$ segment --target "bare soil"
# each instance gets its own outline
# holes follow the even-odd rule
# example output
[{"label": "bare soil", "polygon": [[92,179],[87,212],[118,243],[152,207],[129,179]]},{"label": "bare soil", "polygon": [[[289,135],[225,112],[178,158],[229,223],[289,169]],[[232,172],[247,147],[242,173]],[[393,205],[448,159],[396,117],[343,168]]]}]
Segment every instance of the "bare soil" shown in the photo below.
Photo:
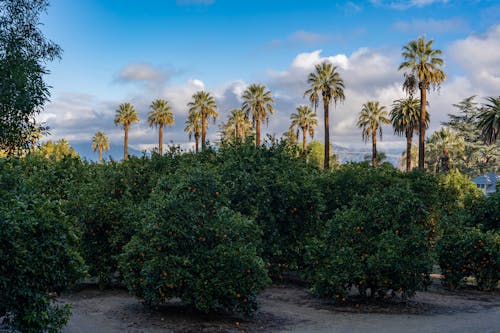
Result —
[{"label": "bare soil", "polygon": [[101,291],[94,289],[86,289],[60,298],[60,302],[73,304],[73,315],[69,324],[63,332],[73,333],[158,332],[192,333],[197,332],[213,333],[218,332],[304,332],[318,333],[335,332],[463,332],[500,333],[500,292],[482,292],[475,290],[447,291],[438,284],[433,284],[428,291],[420,292],[411,301],[377,302],[356,302],[355,300],[341,306],[316,299],[309,294],[306,288],[292,285],[275,285],[268,288],[259,298],[260,309],[251,320],[219,314],[207,315],[191,311],[178,302],[173,302],[154,312],[150,312],[124,290],[120,289]]}]

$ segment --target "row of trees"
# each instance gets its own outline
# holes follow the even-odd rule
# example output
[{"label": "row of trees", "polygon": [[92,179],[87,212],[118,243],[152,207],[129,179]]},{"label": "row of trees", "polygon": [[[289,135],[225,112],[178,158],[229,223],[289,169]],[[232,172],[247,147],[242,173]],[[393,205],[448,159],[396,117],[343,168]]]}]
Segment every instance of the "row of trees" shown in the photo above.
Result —
[{"label": "row of trees", "polygon": [[[40,14],[48,9],[48,1],[6,0],[0,3],[0,80],[4,89],[0,93],[0,152],[9,155],[22,154],[33,146],[49,128],[35,122],[35,117],[43,108],[49,97],[48,87],[42,77],[47,74],[46,63],[61,56],[61,47],[45,38],[38,27]],[[404,72],[403,90],[408,94],[407,98],[396,101],[393,107],[398,109],[398,113],[391,112],[390,116],[395,132],[407,136],[407,169],[410,169],[412,134],[419,132],[419,169],[425,166],[425,130],[429,118],[426,109],[429,90],[438,88],[447,77],[441,68],[444,64],[441,50],[433,49],[433,42],[422,37],[405,44],[402,54],[403,60],[398,69]],[[329,122],[330,105],[345,101],[344,82],[336,66],[326,62],[317,65],[307,79],[308,88],[303,95],[309,99],[314,110],[307,106],[300,106],[292,117],[292,125],[286,135],[292,138],[292,132],[303,130],[303,151],[307,146],[307,132],[312,136],[317,125],[316,109],[322,102],[324,110],[324,167],[329,169],[331,156]],[[241,109],[232,110],[227,122],[222,124],[221,131],[226,139],[248,137],[255,130],[255,143],[259,146],[261,139],[261,126],[274,111],[274,101],[270,91],[263,85],[253,84],[246,89],[242,96],[243,102]],[[488,97],[488,103],[476,110],[478,114],[474,115],[472,111],[460,116],[467,126],[474,125],[477,133],[464,139],[467,151],[471,157],[463,163],[469,168],[474,160],[486,165],[492,160],[488,156],[476,157],[486,150],[477,139],[495,148],[500,130],[500,98]],[[189,112],[185,130],[196,142],[196,151],[201,138],[202,150],[206,144],[206,134],[209,120],[218,118],[217,106],[212,95],[201,90],[193,95],[193,100],[188,104]],[[166,100],[159,99],[152,103],[148,121],[150,125],[159,127],[159,153],[163,151],[163,128],[174,124],[172,109]],[[358,124],[365,140],[371,139],[374,146],[372,160],[376,164],[376,137],[372,133],[382,128],[370,117],[378,103],[374,101],[363,105]],[[116,112],[115,123],[122,126],[125,132],[124,145],[124,159],[128,154],[128,130],[132,124],[138,122],[137,113],[131,104],[123,103]],[[109,139],[100,131],[93,137],[93,149],[99,152],[101,160],[103,150],[109,149]],[[452,117],[449,127],[463,134],[463,128],[452,128],[456,119]],[[380,118],[380,124],[386,123],[387,114]],[[420,99],[414,97],[418,89],[420,93]]]},{"label": "row of trees", "polygon": [[[391,123],[395,133],[406,137],[407,144],[406,153],[406,170],[411,170],[412,139],[414,133],[419,133],[418,168],[425,168],[425,131],[429,124],[429,116],[426,110],[427,103],[427,92],[432,89],[437,89],[447,77],[441,68],[444,64],[440,50],[433,48],[433,42],[421,37],[404,45],[402,55],[404,60],[398,68],[404,72],[403,90],[407,93],[407,97],[394,101],[390,115],[378,101],[369,101],[363,105],[357,124],[362,129],[362,138],[366,141],[372,140],[372,165],[377,166],[377,132],[382,136],[382,125]],[[302,130],[302,148],[305,153],[307,146],[307,134],[313,136],[318,122],[315,110],[322,101],[324,112],[324,169],[330,169],[330,145],[329,116],[331,103],[336,104],[345,100],[344,82],[336,66],[326,61],[315,66],[315,70],[307,78],[308,88],[303,95],[309,99],[314,109],[305,105],[297,106],[297,113],[291,114],[291,127],[285,135],[291,138],[296,130],[295,141]],[[261,126],[274,112],[274,101],[270,91],[264,85],[252,84],[242,94],[242,108],[231,110],[227,121],[220,126],[222,137],[227,140],[238,138],[242,139],[252,135],[255,128],[255,143],[260,146],[261,138]],[[202,151],[206,145],[206,136],[209,120],[215,121],[218,117],[217,107],[214,97],[208,92],[200,91],[193,94],[192,101],[188,103],[189,111],[185,129],[191,139],[194,135],[196,152],[201,138]],[[492,144],[498,137],[500,123],[499,116],[500,98],[489,97],[489,102],[478,117],[478,126],[483,141]],[[173,116],[167,101],[157,100],[151,106],[152,110],[148,119],[151,126],[158,126],[160,131],[159,151],[162,152],[162,140],[163,126],[173,124]],[[138,121],[137,114],[130,111],[131,105],[125,102],[116,113],[115,124],[121,124],[125,131],[124,159],[127,155],[128,129],[131,123]],[[414,97],[417,88],[420,92],[420,99]],[[155,117],[152,112],[157,112]]]}]

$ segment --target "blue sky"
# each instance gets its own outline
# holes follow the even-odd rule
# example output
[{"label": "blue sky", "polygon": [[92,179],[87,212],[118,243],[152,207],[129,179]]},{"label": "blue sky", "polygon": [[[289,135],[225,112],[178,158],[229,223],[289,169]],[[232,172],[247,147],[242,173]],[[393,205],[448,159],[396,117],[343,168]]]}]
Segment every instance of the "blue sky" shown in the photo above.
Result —
[{"label": "blue sky", "polygon": [[[123,134],[113,123],[114,111],[120,102],[131,101],[136,107],[143,123],[132,127],[130,145],[137,149],[153,148],[157,139],[157,131],[147,127],[146,120],[149,104],[157,97],[169,99],[173,105],[177,121],[174,127],[166,130],[165,142],[173,141],[188,149],[191,144],[183,131],[186,109],[185,105],[195,91],[203,88],[213,93],[218,103],[222,121],[230,109],[238,106],[240,94],[248,84],[257,82],[267,85],[275,94],[277,114],[272,117],[267,131],[279,135],[287,129],[289,116],[298,104],[307,102],[302,97],[308,72],[320,61],[331,61],[338,66],[346,85],[346,102],[335,109],[331,125],[334,143],[355,147],[362,146],[361,135],[354,125],[356,115],[367,100],[376,99],[389,106],[394,99],[402,97],[400,86],[402,74],[397,71],[402,46],[412,39],[424,35],[435,40],[435,47],[443,50],[448,78],[441,90],[430,94],[431,131],[437,128],[460,99],[476,94],[481,98],[500,94],[500,4],[496,1],[448,1],[430,0],[388,1],[378,0],[359,2],[350,1],[220,0],[87,0],[83,1],[51,0],[51,6],[43,21],[45,34],[64,48],[62,60],[49,64],[51,74],[46,78],[52,86],[52,100],[40,116],[52,129],[51,139],[66,137],[73,144],[88,142],[97,130],[104,130],[115,144],[121,144]],[[386,128],[382,148],[404,148],[403,140],[392,135],[390,128]],[[217,140],[217,126],[212,126],[208,133],[212,141]],[[320,122],[317,139],[323,135]]]}]

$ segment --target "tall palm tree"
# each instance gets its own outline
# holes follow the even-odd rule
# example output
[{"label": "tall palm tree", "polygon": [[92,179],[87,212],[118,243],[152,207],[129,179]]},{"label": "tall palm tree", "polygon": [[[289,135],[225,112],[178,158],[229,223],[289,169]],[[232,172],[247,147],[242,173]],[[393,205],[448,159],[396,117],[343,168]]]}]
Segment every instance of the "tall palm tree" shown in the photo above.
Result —
[{"label": "tall palm tree", "polygon": [[187,119],[185,123],[186,127],[185,127],[184,131],[188,133],[189,139],[190,141],[193,135],[194,136],[195,142],[195,150],[197,154],[199,151],[199,140],[201,136],[202,129],[201,120],[201,114],[197,112],[189,112],[188,118]]},{"label": "tall palm tree", "polygon": [[257,84],[252,84],[242,94],[243,103],[242,108],[248,118],[251,113],[254,127],[256,128],[256,145],[259,146],[261,142],[261,124],[264,120],[268,120],[270,114],[274,114],[274,100],[271,95],[271,91],[266,90],[265,86]]},{"label": "tall palm tree", "polygon": [[321,96],[324,108],[324,129],[325,133],[324,152],[324,169],[328,171],[330,164],[330,143],[329,120],[329,107],[332,100],[336,103],[345,100],[343,80],[337,70],[337,67],[328,62],[324,62],[315,66],[315,72],[309,74],[307,81],[309,85],[309,89],[305,92],[304,96],[307,96],[316,109],[317,107]]},{"label": "tall palm tree", "polygon": [[377,167],[377,150],[376,146],[377,140],[377,132],[379,132],[380,137],[382,140],[382,129],[381,124],[390,124],[390,120],[387,117],[387,111],[385,110],[385,106],[381,106],[378,101],[368,101],[367,103],[363,104],[361,112],[360,112],[358,121],[356,125],[362,129],[362,137],[366,143],[371,136],[372,144],[372,163],[373,167]]},{"label": "tall palm tree", "polygon": [[291,115],[291,120],[292,120],[290,128],[292,129],[299,128],[302,130],[303,136],[303,151],[305,154],[307,147],[307,132],[312,138],[314,137],[315,129],[318,123],[317,115],[316,114],[311,107],[304,105],[300,105],[296,108],[297,112]]},{"label": "tall palm tree", "polygon": [[174,116],[172,111],[172,107],[168,103],[168,101],[161,99],[156,99],[150,106],[151,110],[148,114],[148,122],[150,127],[159,126],[159,154],[162,155],[164,150],[162,148],[163,144],[163,127],[166,125],[170,126],[174,125]]},{"label": "tall palm tree", "polygon": [[419,160],[418,165],[420,169],[424,169],[425,153],[425,125],[426,117],[427,91],[432,87],[439,87],[441,83],[445,81],[447,75],[439,67],[444,66],[444,60],[439,56],[442,54],[441,50],[432,48],[433,40],[426,41],[425,37],[421,37],[416,40],[410,41],[403,49],[402,55],[405,60],[399,65],[399,70],[405,70],[405,89],[410,92],[410,97],[417,88],[417,82],[420,93],[420,110],[419,133]]},{"label": "tall palm tree", "polygon": [[[399,161],[398,168],[402,170],[404,169],[408,171],[408,164],[413,165],[418,165],[418,146],[414,145],[412,145],[410,149],[410,153],[408,156],[408,151],[406,150],[401,154],[400,163]],[[409,155],[410,162],[406,161]]]},{"label": "tall palm tree", "polygon": [[98,150],[99,156],[99,162],[102,163],[102,156],[103,150],[108,151],[109,151],[110,147],[110,144],[109,139],[104,132],[100,131],[99,131],[93,136],[92,143],[92,148],[94,152]]},{"label": "tall palm tree", "polygon": [[458,133],[446,127],[442,127],[428,138],[426,150],[427,154],[428,166],[436,173],[439,169],[442,173],[448,171],[450,167],[461,167],[465,158],[464,153],[465,146],[463,137],[459,136]]},{"label": "tall palm tree", "polygon": [[292,128],[289,128],[288,131],[287,131],[282,134],[282,138],[286,143],[289,146],[296,146],[298,142],[297,135],[296,131]]},{"label": "tall palm tree", "polygon": [[128,158],[128,132],[130,127],[132,123],[138,123],[139,119],[136,111],[132,105],[128,103],[123,103],[119,105],[119,107],[116,111],[116,113],[114,121],[115,125],[119,125],[123,128],[125,133],[124,138],[124,160]]},{"label": "tall palm tree", "polygon": [[208,124],[209,117],[213,119],[214,123],[218,116],[216,103],[212,95],[208,92],[203,91],[199,91],[192,95],[192,101],[188,103],[189,111],[191,113],[199,113],[201,117],[201,132],[202,150],[204,150],[206,145],[206,135]]},{"label": "tall palm tree", "polygon": [[244,111],[240,109],[231,110],[226,122],[223,127],[224,132],[226,138],[232,138],[243,139],[249,135],[252,129],[252,124],[249,120]]},{"label": "tall palm tree", "polygon": [[[404,135],[406,138],[407,143],[405,159],[406,163],[406,170],[407,172],[411,171],[413,158],[412,155],[412,142],[413,134],[418,132],[420,120],[420,100],[410,97],[405,99],[401,99],[394,101],[390,114],[391,121],[395,134]],[[429,124],[429,116],[427,112],[426,117],[426,123],[425,127],[427,128]]]},{"label": "tall palm tree", "polygon": [[500,136],[500,96],[496,98],[492,97],[487,98],[490,104],[484,105],[478,117],[479,122],[478,123],[479,127],[481,130],[482,137],[486,144],[490,144],[494,143]]}]

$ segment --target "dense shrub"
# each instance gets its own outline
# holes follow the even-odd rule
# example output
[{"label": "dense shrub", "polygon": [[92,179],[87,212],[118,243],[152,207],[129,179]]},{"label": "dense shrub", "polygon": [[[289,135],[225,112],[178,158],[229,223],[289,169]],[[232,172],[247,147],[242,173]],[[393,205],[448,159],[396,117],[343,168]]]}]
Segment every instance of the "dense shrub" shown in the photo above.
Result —
[{"label": "dense shrub", "polygon": [[402,174],[396,168],[386,166],[377,168],[373,168],[367,163],[348,163],[340,166],[331,172],[323,173],[317,180],[323,193],[326,207],[324,217],[325,221],[331,219],[334,215],[336,210],[345,207],[351,207],[354,197],[359,196],[363,196],[373,192],[378,192],[382,191],[387,187],[401,182]]},{"label": "dense shrub", "polygon": [[285,145],[274,143],[269,148],[257,147],[251,143],[226,145],[221,148],[217,156],[217,170],[224,185],[222,193],[231,208],[253,219],[263,232],[262,241],[262,254],[274,276],[278,275],[283,270],[296,269],[304,267],[303,257],[306,240],[310,235],[318,232],[321,228],[320,214],[323,209],[323,203],[321,191],[317,179],[319,172],[315,167],[307,166],[302,158],[291,156]]},{"label": "dense shrub", "polygon": [[79,187],[73,188],[71,197],[66,206],[67,212],[74,217],[81,232],[81,252],[89,269],[90,276],[98,278],[100,287],[104,287],[111,279],[112,274],[117,271],[117,257],[121,252],[121,247],[127,243],[134,232],[134,227],[123,218],[130,208],[131,198],[127,194],[127,188],[121,170],[122,166],[115,163],[110,163],[106,165],[90,164],[81,176],[84,180]]},{"label": "dense shrub", "polygon": [[500,280],[500,233],[492,231],[484,232],[478,228],[458,227],[449,228],[437,244],[437,250],[439,257],[439,263],[444,277],[442,281],[445,286],[451,288],[464,287],[466,282],[465,279],[469,277],[475,278],[478,288],[483,289],[491,290],[495,288]]},{"label": "dense shrub", "polygon": [[500,190],[488,196],[472,197],[466,203],[466,211],[469,217],[468,221],[468,225],[472,226],[476,226],[480,228],[484,231],[495,231],[500,232]]},{"label": "dense shrub", "polygon": [[466,278],[474,277],[479,289],[492,289],[496,287],[500,277],[500,193],[496,192],[488,197],[482,196],[470,196],[464,199],[464,207],[457,210],[445,219],[445,230],[437,245],[437,252],[442,272],[444,276],[443,284],[450,288],[457,288],[465,286]]},{"label": "dense shrub", "polygon": [[19,163],[15,161],[10,162],[0,161],[0,306],[0,317],[4,317],[4,323],[11,329],[23,332],[57,332],[68,320],[70,313],[68,306],[59,306],[54,303],[50,292],[58,292],[70,286],[83,276],[83,261],[77,251],[78,245],[77,235],[68,218],[63,212],[59,201],[50,201],[45,197],[33,194],[30,188],[26,187],[24,177],[18,171]]},{"label": "dense shrub", "polygon": [[350,207],[337,211],[333,219],[329,221],[323,234],[312,240],[309,249],[309,259],[312,267],[306,274],[316,294],[338,301],[346,299],[352,287],[357,288],[361,296],[366,296],[369,289],[371,296],[386,297],[388,292],[401,292],[404,297],[413,295],[415,291],[425,286],[431,266],[429,239],[429,231],[427,225],[428,214],[424,205],[407,186],[392,185],[379,192],[363,196],[355,196]]},{"label": "dense shrub", "polygon": [[222,309],[236,312],[249,313],[256,309],[256,297],[258,292],[264,288],[268,280],[263,260],[257,255],[257,246],[260,242],[260,231],[250,220],[224,206],[220,193],[221,187],[215,173],[193,168],[188,175],[178,175],[161,180],[151,197],[148,207],[148,212],[143,221],[144,227],[126,246],[119,262],[128,288],[148,305],[154,307],[162,304],[171,298],[178,297],[189,306],[205,312]]},{"label": "dense shrub", "polygon": [[438,200],[446,200],[449,208],[448,212],[453,212],[464,207],[468,202],[475,201],[479,198],[484,196],[481,190],[479,190],[474,182],[466,175],[455,169],[449,171],[446,175],[439,178],[439,182],[441,186],[441,191],[434,191],[433,193],[440,194]]}]

